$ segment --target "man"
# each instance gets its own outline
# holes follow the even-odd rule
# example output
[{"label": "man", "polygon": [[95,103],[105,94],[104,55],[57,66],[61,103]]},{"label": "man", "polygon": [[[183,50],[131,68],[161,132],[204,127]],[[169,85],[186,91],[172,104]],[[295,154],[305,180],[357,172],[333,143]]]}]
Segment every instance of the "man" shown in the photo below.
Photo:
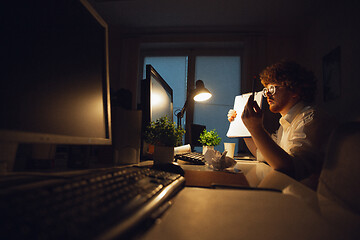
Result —
[{"label": "man", "polygon": [[[317,179],[321,169],[324,157],[327,140],[332,129],[331,122],[310,105],[314,100],[316,89],[316,81],[313,73],[308,71],[295,62],[287,61],[282,61],[266,68],[260,75],[260,80],[264,86],[263,93],[267,100],[271,112],[281,114],[280,122],[280,126],[277,132],[271,136],[264,128],[263,123],[263,115],[262,111],[252,97],[250,97],[241,117],[245,125],[251,134],[252,138],[244,138],[245,143],[253,155],[260,161],[265,161],[274,169],[282,172],[298,180],[302,180],[306,179],[305,183],[311,187],[317,186]],[[230,122],[236,117],[236,113],[233,109],[228,112],[228,119]]]}]

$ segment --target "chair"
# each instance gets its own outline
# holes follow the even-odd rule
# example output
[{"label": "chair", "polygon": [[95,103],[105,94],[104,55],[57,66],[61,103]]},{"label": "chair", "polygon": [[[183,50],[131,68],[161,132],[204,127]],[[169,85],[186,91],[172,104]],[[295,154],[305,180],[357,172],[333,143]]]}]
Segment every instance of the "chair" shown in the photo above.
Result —
[{"label": "chair", "polygon": [[322,171],[319,178],[318,193],[330,199],[347,208],[355,213],[360,214],[360,122],[349,122],[340,125],[332,134],[329,141],[328,149]]}]

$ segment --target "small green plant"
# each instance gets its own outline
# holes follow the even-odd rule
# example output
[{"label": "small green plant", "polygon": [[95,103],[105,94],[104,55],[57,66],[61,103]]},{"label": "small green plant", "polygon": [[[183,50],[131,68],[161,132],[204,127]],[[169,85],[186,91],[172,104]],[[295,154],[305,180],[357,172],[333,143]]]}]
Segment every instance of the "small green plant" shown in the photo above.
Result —
[{"label": "small green plant", "polygon": [[178,146],[182,144],[182,138],[185,132],[185,130],[181,128],[177,128],[173,122],[165,116],[166,117],[162,117],[155,121],[150,122],[150,123],[146,128],[145,132],[144,133],[144,138],[147,143],[155,145],[173,147]]},{"label": "small green plant", "polygon": [[215,129],[214,129],[210,131],[206,131],[206,129],[204,129],[204,130],[200,135],[200,137],[199,142],[204,146],[215,146],[219,145],[221,141],[221,137],[219,137]]}]

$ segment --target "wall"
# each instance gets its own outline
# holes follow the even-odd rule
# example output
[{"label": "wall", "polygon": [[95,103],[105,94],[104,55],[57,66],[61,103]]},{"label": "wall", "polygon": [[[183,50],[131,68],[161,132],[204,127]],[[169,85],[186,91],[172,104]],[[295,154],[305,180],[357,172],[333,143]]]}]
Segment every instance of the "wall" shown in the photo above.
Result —
[{"label": "wall", "polygon": [[[309,28],[304,43],[304,47],[303,63],[315,70],[316,75],[319,80],[319,92],[317,101],[332,115],[336,116],[340,121],[347,120],[360,120],[360,112],[358,96],[358,92],[360,88],[360,80],[357,71],[360,65],[360,36],[359,32],[360,26],[360,2],[356,0],[347,0],[343,1],[330,1],[319,14],[317,18]],[[323,98],[322,87],[323,87],[322,58],[339,45],[341,49],[341,96],[337,99],[324,102]]]},{"label": "wall", "polygon": [[112,106],[112,117],[113,157],[115,165],[132,164],[140,162],[140,149],[141,127],[141,112],[136,110],[136,96],[139,60],[139,42],[137,38],[127,37],[126,39],[120,29],[111,26],[109,28],[109,75],[111,88]]},{"label": "wall", "polygon": [[129,90],[132,94],[131,104],[132,109],[136,109],[136,97],[137,83],[139,64],[139,42],[138,38],[132,37],[124,37],[124,34],[117,27],[109,26],[109,56],[110,62],[109,66],[110,74],[110,80],[112,91],[116,91],[120,89],[124,89]]}]

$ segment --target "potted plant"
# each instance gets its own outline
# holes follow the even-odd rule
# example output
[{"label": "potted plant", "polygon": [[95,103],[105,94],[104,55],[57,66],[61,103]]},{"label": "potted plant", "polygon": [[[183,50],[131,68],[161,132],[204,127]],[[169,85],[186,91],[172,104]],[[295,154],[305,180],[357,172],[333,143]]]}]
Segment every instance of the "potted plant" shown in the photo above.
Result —
[{"label": "potted plant", "polygon": [[204,131],[200,134],[199,141],[203,146],[203,149],[202,154],[205,154],[208,149],[214,149],[214,145],[215,146],[219,145],[221,141],[221,137],[219,137],[215,129],[208,131],[205,128]]},{"label": "potted plant", "polygon": [[150,122],[146,129],[144,133],[144,138],[147,143],[154,145],[154,163],[172,162],[174,157],[174,147],[181,145],[183,136],[185,132],[185,130],[181,128],[177,128],[173,122],[165,116],[158,119],[158,120]]}]

